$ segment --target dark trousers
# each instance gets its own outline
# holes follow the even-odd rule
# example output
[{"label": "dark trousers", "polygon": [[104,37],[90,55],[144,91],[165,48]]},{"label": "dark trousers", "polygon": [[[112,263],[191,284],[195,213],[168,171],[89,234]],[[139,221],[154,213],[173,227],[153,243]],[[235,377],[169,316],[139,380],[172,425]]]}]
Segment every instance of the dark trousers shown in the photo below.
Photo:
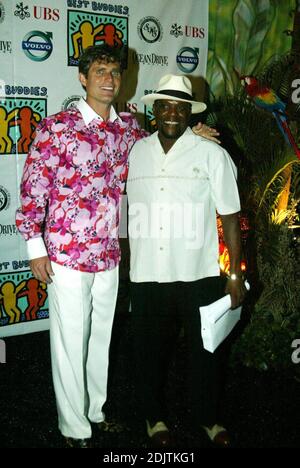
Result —
[{"label": "dark trousers", "polygon": [[211,303],[224,295],[225,281],[220,277],[212,277],[192,282],[154,283],[156,282],[131,283],[132,329],[134,348],[134,356],[136,367],[136,381],[140,412],[145,419],[155,422],[166,419],[164,392],[168,370],[179,332],[183,326],[186,343],[187,388],[191,406],[192,424],[199,427],[200,424],[213,425],[218,421],[218,406],[220,393],[222,389],[224,346],[220,345],[214,353],[204,350],[201,335],[201,325],[199,307]]}]

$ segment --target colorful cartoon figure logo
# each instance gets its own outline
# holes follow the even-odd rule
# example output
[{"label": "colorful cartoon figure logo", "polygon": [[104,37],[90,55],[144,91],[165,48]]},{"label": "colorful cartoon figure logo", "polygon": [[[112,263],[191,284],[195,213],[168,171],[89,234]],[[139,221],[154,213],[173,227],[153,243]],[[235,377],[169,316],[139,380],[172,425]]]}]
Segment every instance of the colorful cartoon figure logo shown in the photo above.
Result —
[{"label": "colorful cartoon figure logo", "polygon": [[1,107],[0,108],[0,153],[11,153],[13,142],[10,136],[9,135],[9,128],[13,125],[13,121],[18,113],[18,109],[15,109],[9,112],[7,112],[5,108]]},{"label": "colorful cartoon figure logo", "polygon": [[106,44],[112,47],[121,47],[128,43],[128,18],[96,14],[68,10],[68,42],[69,56],[68,65],[78,66],[78,60],[83,50],[88,47],[98,44]]},{"label": "colorful cartoon figure logo", "polygon": [[[0,318],[2,319],[2,323],[5,323],[5,317],[8,317],[8,324],[18,323],[21,321],[29,321],[37,319],[37,314],[40,308],[43,307],[47,298],[46,285],[34,278],[30,278],[22,281],[16,285],[13,281],[9,280],[4,282],[0,287]],[[19,304],[19,298],[26,297],[26,306],[23,311],[22,308]]]},{"label": "colorful cartoon figure logo", "polygon": [[15,98],[5,98],[0,106],[0,154],[27,153],[34,138],[36,128],[41,119],[46,116],[46,100],[42,99],[36,99],[27,100]]}]

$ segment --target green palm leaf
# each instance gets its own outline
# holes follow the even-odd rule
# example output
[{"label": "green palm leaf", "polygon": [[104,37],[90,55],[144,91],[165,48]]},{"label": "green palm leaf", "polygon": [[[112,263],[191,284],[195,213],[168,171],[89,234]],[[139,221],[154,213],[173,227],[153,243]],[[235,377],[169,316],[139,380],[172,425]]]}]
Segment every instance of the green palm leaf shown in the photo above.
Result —
[{"label": "green palm leaf", "polygon": [[234,67],[240,75],[245,74],[249,75],[253,73],[262,56],[262,45],[266,35],[270,28],[274,14],[274,8],[269,0],[239,0],[233,14],[233,21],[235,34],[234,51]]}]

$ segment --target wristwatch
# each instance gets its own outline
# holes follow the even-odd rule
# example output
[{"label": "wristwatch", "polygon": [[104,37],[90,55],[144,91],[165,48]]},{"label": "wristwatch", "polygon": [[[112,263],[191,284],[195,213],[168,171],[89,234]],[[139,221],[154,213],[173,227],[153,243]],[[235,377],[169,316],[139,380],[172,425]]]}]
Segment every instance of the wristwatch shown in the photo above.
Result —
[{"label": "wristwatch", "polygon": [[228,276],[228,280],[229,279],[233,281],[235,281],[239,279],[243,280],[243,275],[241,274],[232,273],[231,275],[229,272]]}]

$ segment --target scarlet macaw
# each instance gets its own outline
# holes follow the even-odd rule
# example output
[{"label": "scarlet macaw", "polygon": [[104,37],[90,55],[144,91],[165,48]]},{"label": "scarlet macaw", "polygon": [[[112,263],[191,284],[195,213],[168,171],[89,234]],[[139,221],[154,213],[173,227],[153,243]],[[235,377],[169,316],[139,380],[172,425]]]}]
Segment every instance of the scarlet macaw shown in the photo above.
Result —
[{"label": "scarlet macaw", "polygon": [[297,145],[291,132],[287,122],[287,115],[285,111],[286,105],[276,94],[274,90],[261,84],[255,77],[249,76],[243,76],[240,78],[245,87],[246,93],[258,107],[262,108],[272,113],[275,118],[279,128],[288,144],[292,147],[297,157],[300,159],[300,150]]}]

